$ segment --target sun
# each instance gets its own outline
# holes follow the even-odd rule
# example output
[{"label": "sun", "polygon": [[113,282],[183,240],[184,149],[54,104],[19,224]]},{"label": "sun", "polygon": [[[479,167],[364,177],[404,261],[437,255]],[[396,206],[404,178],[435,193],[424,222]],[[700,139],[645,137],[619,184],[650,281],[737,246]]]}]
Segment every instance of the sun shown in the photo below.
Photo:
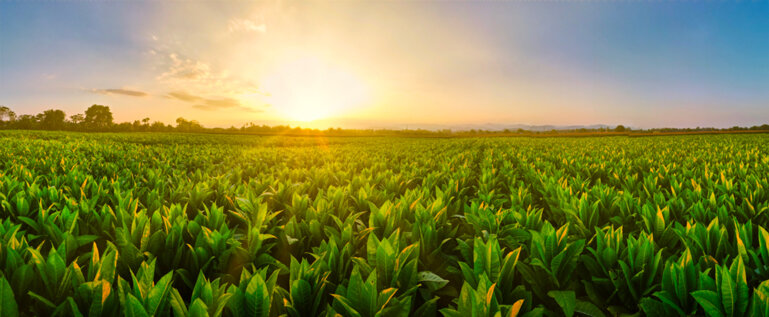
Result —
[{"label": "sun", "polygon": [[305,56],[278,64],[262,81],[262,87],[267,94],[266,101],[274,107],[282,117],[290,121],[307,122],[342,115],[366,104],[369,99],[369,89],[361,79],[343,67],[311,56]]}]

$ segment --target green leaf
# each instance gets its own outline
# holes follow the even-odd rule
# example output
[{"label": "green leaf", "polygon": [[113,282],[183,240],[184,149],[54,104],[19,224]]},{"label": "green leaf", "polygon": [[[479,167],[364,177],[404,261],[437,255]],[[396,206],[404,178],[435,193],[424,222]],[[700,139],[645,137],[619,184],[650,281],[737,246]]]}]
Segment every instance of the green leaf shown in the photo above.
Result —
[{"label": "green leaf", "polygon": [[261,317],[265,317],[269,316],[270,304],[270,298],[266,283],[259,273],[255,273],[252,277],[246,289],[245,300],[246,298],[246,309],[248,316]]},{"label": "green leaf", "polygon": [[163,312],[158,311],[162,304],[168,296],[171,289],[171,279],[173,275],[173,272],[169,272],[159,280],[155,286],[151,289],[147,297],[146,304],[147,312],[151,315],[162,313]]},{"label": "green leaf", "polygon": [[379,311],[384,311],[385,309],[396,294],[397,290],[396,288],[389,288],[380,292],[379,294],[377,303],[380,306],[375,308]]},{"label": "green leaf", "polygon": [[460,314],[466,316],[473,316],[472,309],[474,302],[474,291],[470,285],[466,281],[462,287],[460,293],[458,301],[457,309]]},{"label": "green leaf", "polygon": [[377,279],[382,285],[389,286],[391,285],[393,275],[395,268],[394,269],[395,259],[395,252],[389,241],[385,239],[386,240],[381,241],[379,245],[376,250],[376,263]]},{"label": "green leaf", "polygon": [[735,298],[735,315],[743,315],[747,310],[749,303],[749,288],[746,281],[746,273],[742,258],[737,258],[731,265],[729,273],[735,284],[734,294]]},{"label": "green leaf", "polygon": [[56,250],[52,250],[48,255],[46,263],[48,269],[46,273],[54,278],[50,283],[58,282],[64,274],[66,269],[66,265],[64,259],[60,256]]},{"label": "green leaf", "polygon": [[436,274],[429,271],[423,271],[418,273],[418,283],[425,283],[430,289],[434,291],[439,289],[449,283],[449,281],[440,277]]},{"label": "green leaf", "polygon": [[206,292],[205,289],[209,284],[205,279],[203,272],[199,272],[195,286],[194,285],[191,300],[193,301],[198,298],[204,299],[204,303],[206,300],[202,294]]},{"label": "green leaf", "polygon": [[59,306],[62,307],[67,307],[63,305],[69,304],[69,308],[70,310],[71,316],[77,317],[81,317],[83,316],[78,307],[76,303],[72,297],[68,297],[66,303],[65,303]]},{"label": "green leaf", "polygon": [[44,297],[43,297],[32,291],[29,291],[28,294],[31,297],[39,301],[50,308],[56,308],[57,306],[52,302]]},{"label": "green leaf", "polygon": [[175,316],[187,316],[188,312],[186,305],[179,292],[174,288],[172,288],[170,296],[170,300],[169,302],[172,310]]},{"label": "green leaf", "polygon": [[639,306],[646,316],[665,316],[666,312],[664,304],[659,301],[646,297],[641,299]]},{"label": "green leaf", "polygon": [[293,307],[300,311],[310,311],[308,306],[312,300],[312,289],[310,283],[302,279],[293,281],[291,288],[291,292],[290,296],[292,303]]},{"label": "green leaf", "polygon": [[546,294],[551,297],[555,299],[556,303],[561,307],[566,317],[570,317],[574,314],[576,306],[576,295],[574,291],[550,291]]},{"label": "green leaf", "polygon": [[117,264],[117,250],[112,250],[107,252],[101,260],[101,266],[99,272],[100,278],[110,283],[114,283],[115,272]]},{"label": "green leaf", "polygon": [[434,297],[429,300],[423,303],[418,309],[414,311],[414,316],[434,316],[436,312],[437,307],[436,305],[437,301],[441,298],[437,297]]},{"label": "green leaf", "polygon": [[[663,303],[660,304],[664,307],[668,307],[674,309],[678,314],[683,316],[687,315],[678,305],[667,291],[660,291],[653,294]],[[688,293],[684,293],[683,295],[688,297]]]},{"label": "green leaf", "polygon": [[712,291],[704,290],[699,290],[691,293],[691,294],[704,310],[708,316],[715,317],[725,317],[722,306],[721,301],[717,293]]},{"label": "green leaf", "polygon": [[14,295],[13,291],[9,283],[4,277],[0,277],[0,316],[15,317],[19,315],[18,308]]},{"label": "green leaf", "polygon": [[144,307],[140,301],[136,297],[129,293],[126,299],[126,307],[124,307],[125,317],[147,317],[151,316],[145,311]]},{"label": "green leaf", "polygon": [[203,303],[202,299],[198,298],[190,305],[189,312],[187,316],[190,317],[207,317],[209,316],[208,312],[208,308],[204,302]]},{"label": "green leaf", "polygon": [[735,286],[733,281],[729,272],[724,269],[717,267],[717,272],[718,290],[720,294],[722,305],[722,310],[726,316],[730,317],[735,316],[736,297],[735,290]]},{"label": "green leaf", "polygon": [[597,306],[590,302],[579,300],[577,300],[575,307],[575,311],[588,316],[597,317],[603,317],[605,316],[603,312]]},{"label": "green leaf", "polygon": [[347,314],[347,315],[355,317],[359,317],[361,316],[352,306],[351,302],[346,298],[340,295],[336,294],[332,294],[332,297],[339,303],[340,303],[343,308]]}]

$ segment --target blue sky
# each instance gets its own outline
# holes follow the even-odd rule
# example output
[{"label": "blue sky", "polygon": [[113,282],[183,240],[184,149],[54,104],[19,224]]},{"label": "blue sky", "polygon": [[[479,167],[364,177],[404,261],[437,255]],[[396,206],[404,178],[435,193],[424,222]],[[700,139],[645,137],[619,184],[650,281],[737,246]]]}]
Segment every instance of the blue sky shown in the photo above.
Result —
[{"label": "blue sky", "polygon": [[291,123],[313,126],[377,127],[413,124],[516,123],[539,124],[623,124],[638,127],[675,127],[751,125],[769,123],[769,2],[408,2],[287,2],[152,1],[26,2],[0,2],[0,103],[20,113],[36,113],[55,107],[73,115],[96,103],[109,105],[120,122],[148,117],[170,123],[180,115],[208,126],[238,126],[246,122]]}]

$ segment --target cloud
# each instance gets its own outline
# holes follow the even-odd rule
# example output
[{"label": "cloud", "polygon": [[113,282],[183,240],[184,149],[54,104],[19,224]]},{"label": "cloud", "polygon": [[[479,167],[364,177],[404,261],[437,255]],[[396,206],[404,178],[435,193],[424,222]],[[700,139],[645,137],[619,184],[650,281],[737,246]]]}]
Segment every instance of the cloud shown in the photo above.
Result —
[{"label": "cloud", "polygon": [[204,103],[202,104],[194,105],[193,107],[206,110],[210,110],[226,108],[241,107],[241,105],[239,101],[235,99],[231,98],[226,98],[222,99],[203,99]]},{"label": "cloud", "polygon": [[122,95],[136,97],[143,97],[148,96],[148,93],[140,91],[123,89],[92,89],[91,92],[99,94],[110,95]]},{"label": "cloud", "polygon": [[194,95],[184,92],[171,92],[166,95],[170,98],[193,104],[192,107],[197,109],[209,111],[228,109],[235,109],[243,111],[256,112],[261,112],[263,111],[242,105],[239,100],[232,98],[220,98],[216,99],[203,97]]},{"label": "cloud", "polygon": [[168,93],[168,96],[173,98],[176,99],[187,102],[195,102],[199,100],[202,100],[202,98],[197,96],[191,95],[187,93],[183,92],[172,92]]},{"label": "cloud", "polygon": [[199,81],[210,79],[212,75],[211,76],[210,66],[205,63],[187,58],[182,58],[174,53],[168,55],[170,61],[170,65],[168,69],[157,78],[160,80],[172,80],[177,79]]},{"label": "cloud", "polygon": [[233,33],[240,32],[251,32],[266,33],[267,29],[266,25],[263,23],[256,23],[255,21],[246,19],[231,19],[228,24],[229,32]]},{"label": "cloud", "polygon": [[[238,96],[249,96],[259,92],[258,86],[251,79],[233,74],[227,68],[221,68],[222,64],[212,63],[185,54],[183,47],[171,47],[175,45],[160,42],[148,51],[148,57],[155,62],[157,84],[163,87],[168,92],[165,97],[189,104],[192,108],[209,111],[220,110],[258,112],[263,111],[243,104]],[[249,28],[248,24],[242,24]]]},{"label": "cloud", "polygon": [[186,57],[180,54],[174,53],[163,53],[161,49],[154,49],[149,51],[154,58],[159,59],[160,66],[163,71],[156,79],[163,84],[167,85],[173,89],[190,89],[194,91],[201,91],[211,93],[231,95],[244,94],[248,94],[258,92],[257,85],[251,81],[230,74],[225,70],[216,70],[208,63],[198,60]]}]

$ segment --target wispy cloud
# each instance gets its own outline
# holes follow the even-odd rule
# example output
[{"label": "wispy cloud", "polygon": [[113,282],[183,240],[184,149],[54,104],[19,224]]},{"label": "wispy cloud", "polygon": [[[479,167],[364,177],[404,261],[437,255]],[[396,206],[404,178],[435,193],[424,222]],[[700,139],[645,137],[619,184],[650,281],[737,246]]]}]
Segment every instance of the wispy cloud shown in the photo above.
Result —
[{"label": "wispy cloud", "polygon": [[239,101],[235,99],[229,98],[225,98],[223,99],[207,99],[201,100],[205,103],[193,105],[193,107],[200,109],[207,110],[216,110],[221,109],[238,107],[242,107]]},{"label": "wispy cloud", "polygon": [[262,23],[258,23],[252,20],[246,19],[236,19],[230,19],[228,26],[229,28],[229,32],[233,33],[238,32],[254,32],[263,33],[267,32],[267,28],[266,24]]},{"label": "wispy cloud", "polygon": [[211,74],[210,66],[206,63],[187,58],[182,58],[174,53],[168,55],[170,61],[170,65],[168,69],[157,78],[160,80],[188,80],[197,81],[210,79],[212,75]]},{"label": "wispy cloud", "polygon": [[135,90],[119,89],[92,89],[91,92],[99,94],[110,95],[122,95],[136,97],[143,97],[148,96],[148,93],[140,91]]},{"label": "wispy cloud", "polygon": [[192,104],[193,108],[210,111],[229,109],[234,109],[251,112],[263,112],[260,110],[245,106],[238,100],[233,98],[206,98],[194,95],[184,92],[180,92],[171,92],[167,94],[168,97],[174,99]]},{"label": "wispy cloud", "polygon": [[188,94],[189,93],[181,92],[170,92],[169,94],[168,92],[168,96],[172,98],[187,102],[196,102],[203,99],[201,97]]},{"label": "wispy cloud", "polygon": [[[249,98],[260,91],[254,79],[249,77],[249,73],[233,72],[226,68],[227,60],[202,58],[186,46],[165,37],[152,35],[152,45],[144,55],[152,62],[156,76],[156,85],[167,92],[163,97],[181,102],[192,108],[205,111],[258,112],[264,111],[261,106],[253,106],[249,103],[244,103],[243,98]],[[260,32],[265,27],[250,20],[242,20],[229,20],[229,32]],[[228,32],[228,28],[220,31]]]},{"label": "wispy cloud", "polygon": [[209,63],[199,60],[187,57],[177,53],[163,53],[163,49],[152,49],[149,54],[159,58],[160,66],[163,71],[156,79],[161,83],[167,85],[173,89],[190,89],[203,92],[232,95],[253,93],[258,91],[257,85],[251,81],[232,75],[225,70],[216,70]]}]

